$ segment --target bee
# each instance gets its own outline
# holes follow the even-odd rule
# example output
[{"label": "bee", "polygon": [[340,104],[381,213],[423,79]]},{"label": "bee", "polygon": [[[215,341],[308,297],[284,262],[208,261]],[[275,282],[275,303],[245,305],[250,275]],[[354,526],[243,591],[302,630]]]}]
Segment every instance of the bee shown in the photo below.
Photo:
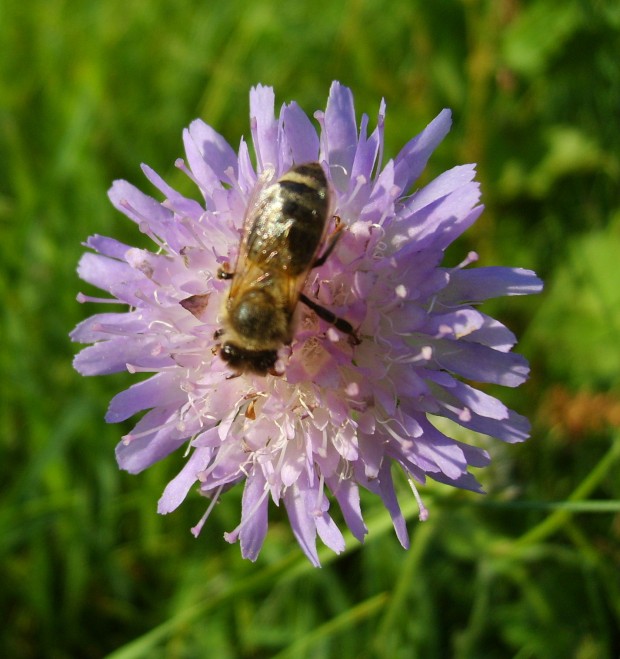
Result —
[{"label": "bee", "polygon": [[280,375],[275,368],[279,348],[292,342],[294,331],[293,317],[298,301],[302,302],[320,317],[351,337],[352,344],[359,343],[351,324],[335,315],[306,296],[302,291],[310,270],[323,264],[335,246],[340,233],[336,230],[323,253],[319,256],[330,214],[330,193],[325,173],[319,163],[313,162],[293,167],[273,184],[264,188],[248,206],[235,269],[219,268],[219,279],[231,279],[231,287],[222,312],[222,327],[215,332],[216,347],[221,358],[238,374],[249,372],[261,375]]}]

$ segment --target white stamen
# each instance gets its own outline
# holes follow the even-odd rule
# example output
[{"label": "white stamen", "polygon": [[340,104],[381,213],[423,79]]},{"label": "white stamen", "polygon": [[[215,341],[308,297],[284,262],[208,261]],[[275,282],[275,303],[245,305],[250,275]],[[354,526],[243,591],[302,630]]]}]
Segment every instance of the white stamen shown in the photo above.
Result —
[{"label": "white stamen", "polygon": [[198,523],[191,529],[191,533],[196,537],[199,535],[213,508],[218,501],[220,495],[224,485],[221,485],[217,490],[215,494],[206,511]]},{"label": "white stamen", "polygon": [[121,206],[129,211],[139,219],[138,226],[141,232],[150,237],[159,247],[162,251],[166,251],[167,246],[165,242],[155,234],[154,234],[149,225],[149,218],[145,216],[136,209],[128,200],[125,199],[120,202]]},{"label": "white stamen", "polygon": [[265,499],[268,495],[270,490],[266,482],[263,492],[260,497],[249,511],[245,512],[239,525],[232,531],[225,534],[226,539],[231,538],[236,539],[243,527],[250,521]]},{"label": "white stamen", "polygon": [[411,477],[409,477],[408,480],[419,508],[419,515],[418,517],[420,521],[425,521],[428,519],[429,513],[427,509],[424,505],[417,489]]},{"label": "white stamen", "polygon": [[146,367],[135,365],[136,364],[126,363],[125,365],[128,372],[132,374],[139,373],[157,373],[165,371],[171,371],[178,372],[178,365]]},{"label": "white stamen", "polygon": [[315,511],[312,513],[316,517],[322,517],[323,513],[321,505],[323,499],[324,493],[324,477],[322,473],[320,475],[315,507]]},{"label": "white stamen", "polygon": [[86,295],[81,292],[77,294],[76,299],[79,303],[91,302],[95,303],[114,304],[123,304],[127,305],[130,303],[114,298],[99,298],[91,296]]},{"label": "white stamen", "polygon": [[470,251],[464,260],[459,264],[452,269],[452,271],[459,269],[462,269],[473,263],[477,262],[479,259],[479,255],[474,251]]},{"label": "white stamen", "polygon": [[122,440],[125,445],[129,445],[132,441],[142,437],[148,436],[159,432],[168,428],[173,427],[177,424],[179,418],[175,417],[168,421],[164,423],[144,431],[137,433],[130,433],[122,437]]},{"label": "white stamen", "polygon": [[203,189],[199,182],[195,177],[191,171],[187,166],[184,160],[180,158],[175,160],[175,166],[179,169],[196,185],[198,189],[202,190]]}]

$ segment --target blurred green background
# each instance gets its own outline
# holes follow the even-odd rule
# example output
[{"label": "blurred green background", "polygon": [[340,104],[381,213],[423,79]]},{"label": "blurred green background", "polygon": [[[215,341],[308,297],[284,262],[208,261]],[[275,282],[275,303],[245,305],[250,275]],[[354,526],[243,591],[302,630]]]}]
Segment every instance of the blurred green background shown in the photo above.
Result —
[{"label": "blurred green background", "polygon": [[[620,144],[620,6],[617,2],[560,0],[348,0],[162,1],[121,0],[0,0],[0,439],[2,447],[0,503],[0,656],[9,658],[208,657],[562,658],[595,659],[620,656]],[[237,146],[241,134],[248,136],[248,90],[258,82],[276,86],[277,105],[295,98],[309,114],[323,107],[333,78],[353,88],[358,112],[369,112],[373,124],[381,97],[387,100],[386,155],[391,156],[445,106],[453,108],[455,126],[431,159],[427,178],[459,163],[477,161],[487,212],[447,257],[456,264],[470,248],[481,253],[481,263],[534,268],[547,282],[543,296],[495,301],[486,308],[520,334],[519,349],[532,361],[532,379],[517,391],[493,392],[533,421],[533,439],[521,446],[487,445],[495,461],[479,475],[489,494],[483,497],[431,484],[422,493],[432,515],[420,525],[406,483],[398,487],[408,517],[413,549],[402,551],[378,499],[363,500],[371,531],[364,548],[349,537],[345,555],[322,554],[324,569],[314,570],[297,547],[284,516],[275,509],[265,547],[256,565],[243,560],[221,537],[237,523],[241,490],[228,493],[197,541],[188,531],[204,512],[205,500],[193,494],[173,516],[157,516],[155,502],[182,459],[178,455],[136,477],[117,471],[113,446],[130,425],[107,426],[102,419],[110,397],[136,380],[127,374],[85,380],[71,369],[73,347],[66,335],[79,320],[100,309],[74,301],[81,284],[74,273],[85,237],[96,232],[145,246],[134,225],[111,207],[105,194],[113,179],[124,178],[153,193],[138,167],[145,161],[186,193],[196,194],[173,166],[182,153],[181,129],[200,116]]]}]

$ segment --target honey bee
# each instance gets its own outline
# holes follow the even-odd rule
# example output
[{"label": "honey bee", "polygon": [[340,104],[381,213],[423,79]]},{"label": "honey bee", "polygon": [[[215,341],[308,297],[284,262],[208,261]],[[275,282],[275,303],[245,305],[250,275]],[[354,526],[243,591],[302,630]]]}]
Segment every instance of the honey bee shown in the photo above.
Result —
[{"label": "honey bee", "polygon": [[359,343],[351,324],[335,315],[306,296],[302,291],[310,270],[323,264],[335,246],[340,233],[335,231],[322,255],[318,255],[323,242],[330,210],[330,195],[326,175],[318,162],[313,162],[293,167],[273,184],[264,188],[248,206],[235,270],[231,272],[225,268],[219,268],[218,278],[233,280],[223,309],[222,326],[214,335],[220,356],[236,374],[250,372],[260,375],[280,375],[275,368],[279,348],[292,342],[294,331],[293,317],[298,301],[303,302],[321,318],[348,335],[353,344]]}]

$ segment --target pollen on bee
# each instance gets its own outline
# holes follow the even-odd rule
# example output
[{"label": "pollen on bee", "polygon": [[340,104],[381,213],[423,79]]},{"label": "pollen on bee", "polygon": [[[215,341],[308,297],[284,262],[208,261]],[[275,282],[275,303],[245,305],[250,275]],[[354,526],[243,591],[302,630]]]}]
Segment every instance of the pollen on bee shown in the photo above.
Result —
[{"label": "pollen on bee", "polygon": [[230,269],[230,265],[227,261],[218,268],[217,273],[217,278],[223,280],[228,280],[233,278],[234,274]]}]

